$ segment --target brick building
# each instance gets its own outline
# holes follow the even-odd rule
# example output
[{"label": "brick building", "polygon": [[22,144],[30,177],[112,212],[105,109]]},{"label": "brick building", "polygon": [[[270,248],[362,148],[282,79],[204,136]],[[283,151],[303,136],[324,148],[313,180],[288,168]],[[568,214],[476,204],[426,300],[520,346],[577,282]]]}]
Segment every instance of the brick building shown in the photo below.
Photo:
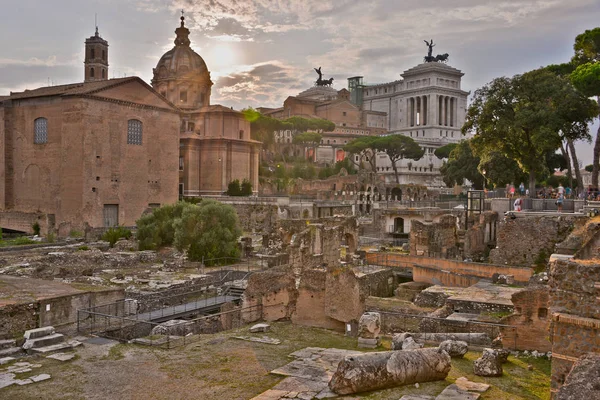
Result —
[{"label": "brick building", "polygon": [[226,107],[210,104],[211,85],[210,73],[203,59],[190,48],[189,33],[181,16],[181,26],[177,28],[174,48],[163,55],[154,71],[153,88],[137,77],[108,79],[108,42],[97,33],[85,40],[84,82],[28,90],[0,97],[0,228],[31,232],[33,223],[38,222],[44,232],[57,232],[61,237],[83,229],[119,225],[132,226],[145,210],[164,204],[177,202],[178,196],[196,196],[210,194],[221,194],[233,179],[249,179],[255,191],[258,186],[258,165],[259,143],[250,139],[250,125],[240,113]]},{"label": "brick building", "polygon": [[189,31],[185,26],[182,15],[180,27],[176,29],[175,46],[162,56],[153,72],[152,85],[157,92],[177,106],[180,110],[181,120],[180,127],[179,196],[219,195],[226,191],[230,181],[247,179],[251,182],[254,191],[258,191],[258,161],[261,143],[250,139],[250,124],[241,113],[226,107],[210,104],[211,88],[213,84],[206,63],[190,46]]}]

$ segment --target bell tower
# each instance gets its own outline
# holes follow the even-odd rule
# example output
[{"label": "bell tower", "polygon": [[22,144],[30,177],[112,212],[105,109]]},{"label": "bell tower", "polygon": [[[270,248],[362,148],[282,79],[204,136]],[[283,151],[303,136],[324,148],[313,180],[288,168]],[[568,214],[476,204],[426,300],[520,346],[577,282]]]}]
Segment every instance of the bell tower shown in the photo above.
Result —
[{"label": "bell tower", "polygon": [[97,25],[96,28],[95,35],[85,40],[84,82],[90,82],[104,80],[108,80],[108,42],[100,37]]}]

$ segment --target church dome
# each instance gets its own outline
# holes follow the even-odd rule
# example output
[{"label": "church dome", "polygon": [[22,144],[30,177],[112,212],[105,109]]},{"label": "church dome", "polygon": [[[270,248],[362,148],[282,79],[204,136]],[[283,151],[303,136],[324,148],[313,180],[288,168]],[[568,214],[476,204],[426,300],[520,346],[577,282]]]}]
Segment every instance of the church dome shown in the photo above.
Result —
[{"label": "church dome", "polygon": [[184,25],[184,18],[182,15],[180,27],[175,30],[176,36],[174,42],[175,46],[161,57],[153,71],[152,87],[175,104],[185,108],[194,108],[208,105],[211,87],[213,83],[210,78],[210,73],[203,58],[190,47],[189,30]]}]

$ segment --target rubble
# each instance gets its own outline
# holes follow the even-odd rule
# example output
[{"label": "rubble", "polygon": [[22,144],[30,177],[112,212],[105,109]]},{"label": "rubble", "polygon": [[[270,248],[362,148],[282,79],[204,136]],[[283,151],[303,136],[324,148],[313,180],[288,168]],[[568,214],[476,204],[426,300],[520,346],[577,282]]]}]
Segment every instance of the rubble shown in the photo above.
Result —
[{"label": "rubble", "polygon": [[451,340],[447,340],[440,343],[439,348],[445,351],[449,354],[451,358],[462,358],[468,351],[468,344],[463,341]]},{"label": "rubble", "polygon": [[493,377],[498,376],[502,376],[503,372],[502,365],[502,358],[495,349],[485,348],[482,355],[479,359],[475,360],[473,366],[474,374],[480,376],[489,376]]}]

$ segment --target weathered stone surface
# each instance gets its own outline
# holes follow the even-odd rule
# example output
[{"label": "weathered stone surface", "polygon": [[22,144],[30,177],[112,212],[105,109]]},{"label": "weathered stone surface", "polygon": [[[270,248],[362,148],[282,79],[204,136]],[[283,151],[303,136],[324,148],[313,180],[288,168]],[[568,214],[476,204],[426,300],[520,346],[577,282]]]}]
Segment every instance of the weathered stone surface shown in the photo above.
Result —
[{"label": "weathered stone surface", "polygon": [[24,338],[28,340],[30,339],[34,339],[41,338],[46,336],[53,335],[55,332],[55,328],[51,326],[47,326],[47,327],[38,328],[25,331],[24,336]]},{"label": "weathered stone surface", "polygon": [[432,396],[424,395],[417,395],[411,394],[409,395],[405,395],[400,398],[400,400],[434,400],[436,399]]},{"label": "weathered stone surface", "polygon": [[68,361],[74,358],[76,354],[72,353],[55,353],[57,354],[53,354],[46,357],[47,358],[55,359],[61,361]]},{"label": "weathered stone surface", "polygon": [[358,336],[362,338],[370,339],[374,339],[378,338],[380,332],[381,326],[381,317],[379,313],[373,312],[367,312],[360,317],[358,331]]},{"label": "weathered stone surface", "polygon": [[262,323],[261,323],[253,325],[250,329],[250,332],[253,333],[264,332],[268,332],[270,329],[270,325],[268,324]]},{"label": "weathered stone surface", "polygon": [[456,340],[463,341],[471,345],[475,345],[483,347],[491,345],[492,341],[489,335],[485,333],[410,333],[414,338],[419,341],[431,342],[440,343],[447,340]]},{"label": "weathered stone surface", "polygon": [[490,386],[489,384],[473,382],[464,377],[459,377],[455,382],[456,386],[463,390],[469,391],[484,392],[488,390]]},{"label": "weathered stone surface", "polygon": [[378,347],[381,341],[377,338],[372,339],[359,337],[358,340],[358,347],[361,348],[366,348],[373,349]]},{"label": "weathered stone surface", "polygon": [[556,396],[556,400],[586,399],[588,400],[600,398],[600,354],[594,353],[590,353],[580,358],[574,365],[571,371]]},{"label": "weathered stone surface", "polygon": [[161,335],[180,336],[184,336],[192,332],[192,326],[189,321],[181,320],[169,320],[154,327],[151,332],[152,335]]},{"label": "weathered stone surface", "polygon": [[409,351],[401,351],[379,352],[345,357],[339,364],[337,370],[329,383],[330,389],[338,394],[348,394],[380,389],[397,386],[445,379],[451,368],[450,358],[447,353],[434,349],[420,349]]},{"label": "weathered stone surface", "polygon": [[412,337],[412,334],[407,332],[402,332],[404,333],[400,333],[393,335],[392,340],[392,350],[402,350],[402,347],[404,342],[407,338]]},{"label": "weathered stone surface", "polygon": [[15,360],[15,358],[13,357],[2,357],[4,358],[0,358],[0,365],[6,364],[10,362]]},{"label": "weathered stone surface", "polygon": [[463,341],[451,340],[447,340],[440,343],[439,348],[445,351],[453,358],[462,358],[468,351],[468,344]]},{"label": "weathered stone surface", "polygon": [[32,376],[28,379],[30,379],[34,382],[38,382],[50,379],[52,377],[48,374],[41,374],[36,376]]},{"label": "weathered stone surface", "polygon": [[415,341],[412,337],[408,337],[403,341],[402,346],[402,350],[414,350],[423,348],[423,344],[420,344]]},{"label": "weathered stone surface", "polygon": [[484,376],[501,376],[503,373],[501,358],[499,357],[497,352],[493,349],[485,348],[482,357],[474,361],[474,365],[473,366],[475,375]]},{"label": "weathered stone surface", "polygon": [[480,398],[480,394],[476,393],[471,393],[458,387],[455,383],[445,388],[436,398],[436,400],[476,400]]},{"label": "weathered stone surface", "polygon": [[502,364],[506,363],[508,360],[508,356],[510,355],[510,351],[507,349],[494,349],[495,352],[499,360]]},{"label": "weathered stone surface", "polygon": [[261,343],[266,344],[278,345],[282,342],[278,339],[270,338],[265,336],[258,338],[260,337],[246,336],[237,336],[232,338],[242,340]]}]

